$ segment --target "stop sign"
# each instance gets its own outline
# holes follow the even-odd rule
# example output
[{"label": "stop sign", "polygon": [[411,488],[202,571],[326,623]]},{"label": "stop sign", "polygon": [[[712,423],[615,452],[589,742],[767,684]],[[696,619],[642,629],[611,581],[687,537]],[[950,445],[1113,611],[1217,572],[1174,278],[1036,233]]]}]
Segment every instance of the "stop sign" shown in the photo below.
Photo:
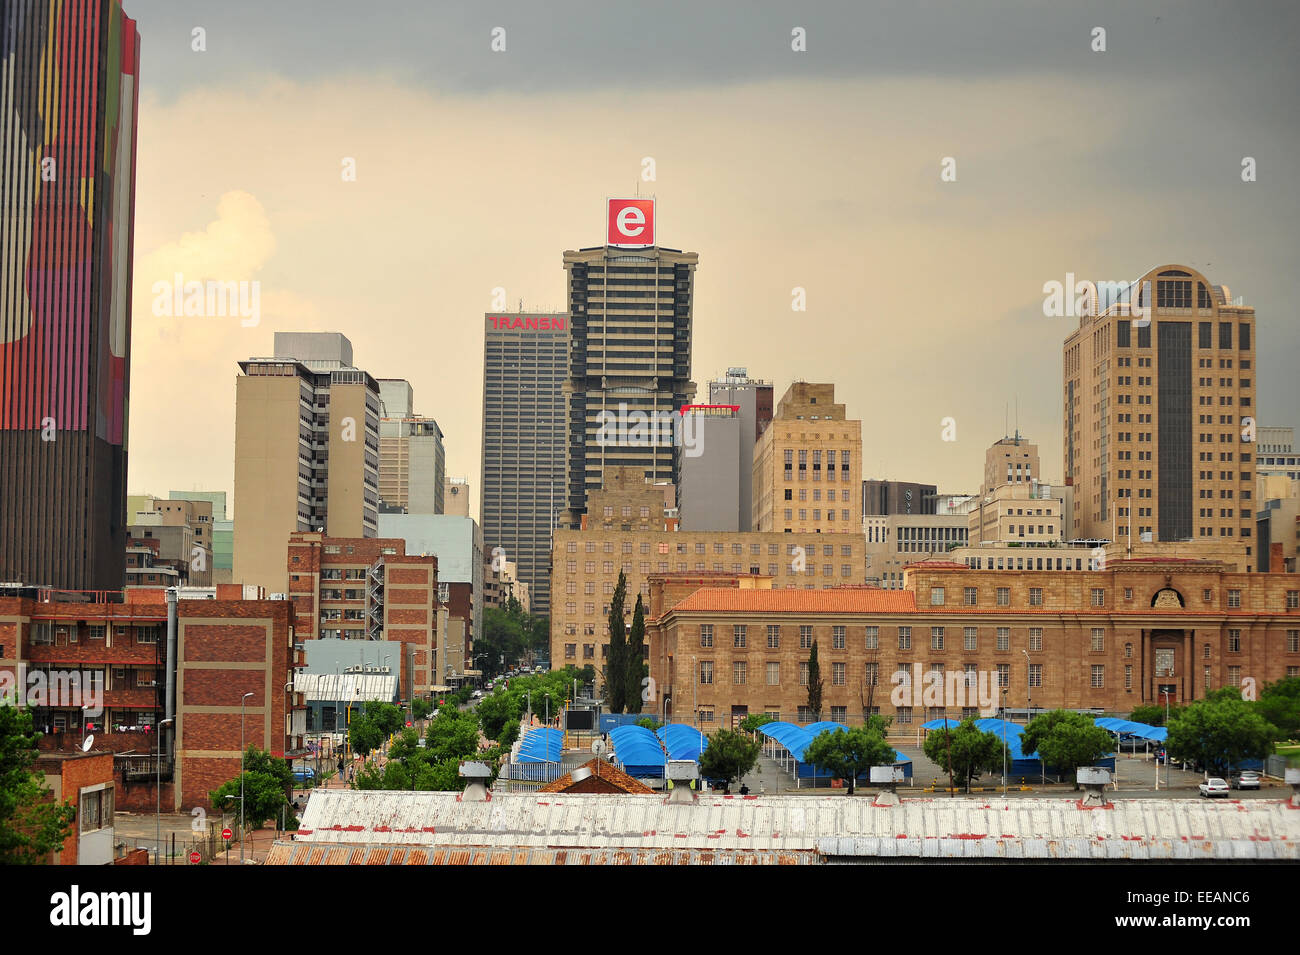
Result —
[{"label": "stop sign", "polygon": [[201,860],[200,852],[196,851],[192,851],[189,855],[189,859],[190,863],[195,864],[199,864]]},{"label": "stop sign", "polygon": [[233,834],[232,829],[228,828],[223,828],[222,835],[223,839],[228,841],[233,838]]},{"label": "stop sign", "polygon": [[411,721],[407,721],[405,725],[408,729],[409,728],[413,727],[413,722]]}]

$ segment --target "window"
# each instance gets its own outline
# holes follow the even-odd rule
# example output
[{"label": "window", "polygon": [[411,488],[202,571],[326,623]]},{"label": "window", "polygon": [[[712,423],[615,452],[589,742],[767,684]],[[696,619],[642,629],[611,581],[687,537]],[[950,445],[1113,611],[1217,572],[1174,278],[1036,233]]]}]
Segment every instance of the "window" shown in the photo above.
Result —
[{"label": "window", "polygon": [[877,650],[879,647],[879,626],[867,626],[865,629],[865,649],[870,650]]},{"label": "window", "polygon": [[1028,648],[1031,652],[1043,650],[1042,628],[1029,628],[1029,644]]},{"label": "window", "polygon": [[1241,629],[1229,629],[1228,634],[1228,652],[1241,652]]},{"label": "window", "polygon": [[911,650],[911,626],[900,626],[898,629],[898,649],[902,651]]},{"label": "window", "polygon": [[1101,588],[1091,588],[1091,604],[1095,607],[1103,607],[1105,602],[1105,591]]},{"label": "window", "polygon": [[[847,706],[831,706],[831,717],[832,721],[842,722],[846,720],[847,716]],[[829,473],[833,475],[833,471]]]},{"label": "window", "polygon": [[1042,588],[1029,588],[1029,604],[1032,606],[1041,606],[1043,602],[1042,592]]},{"label": "window", "polygon": [[1125,665],[1124,671],[1125,673],[1125,690],[1132,690],[1132,685],[1133,665]]},{"label": "window", "polygon": [[1104,673],[1105,669],[1104,665],[1091,665],[1091,688],[1104,688]]},{"label": "window", "polygon": [[864,685],[869,686],[877,686],[879,681],[879,665],[874,662],[865,663],[864,678]]},{"label": "window", "polygon": [[800,639],[800,649],[811,649],[813,638],[812,634],[813,628],[809,625],[800,625],[799,629]]},{"label": "window", "polygon": [[700,625],[700,646],[703,648],[709,648],[713,647],[713,625]]},{"label": "window", "polygon": [[942,587],[932,587],[930,594],[930,604],[933,606],[940,606],[944,605],[945,599],[945,589]]},{"label": "window", "polygon": [[1293,590],[1287,591],[1286,598],[1286,605],[1287,609],[1300,609],[1300,591]]},{"label": "window", "polygon": [[[1124,654],[1125,658],[1132,658],[1133,654],[1133,645],[1130,643],[1125,643],[1124,650]],[[1208,645],[1207,650],[1208,652]]]},{"label": "window", "polygon": [[565,659],[572,659],[576,658],[576,643],[565,643]]},{"label": "window", "polygon": [[80,833],[112,827],[114,823],[114,789],[112,785],[107,785],[102,788],[80,793]]},{"label": "window", "polygon": [[1229,666],[1227,669],[1227,685],[1236,687],[1241,685],[1241,666]]},{"label": "window", "polygon": [[898,707],[896,713],[897,722],[902,725],[907,725],[912,723],[913,719],[912,707]]},{"label": "window", "polygon": [[846,681],[846,664],[841,662],[836,662],[832,664],[832,685],[839,686],[845,685]]},{"label": "window", "polygon": [[808,662],[804,661],[799,664],[799,682],[801,686],[807,686],[809,683],[809,669]]},{"label": "window", "polygon": [[1028,685],[1031,687],[1042,687],[1042,664],[1030,664],[1028,670]]},{"label": "window", "polygon": [[1241,608],[1241,590],[1230,589],[1228,592],[1228,608]]},{"label": "window", "polygon": [[978,597],[978,589],[974,587],[966,587],[964,590],[964,602],[966,606],[976,606]]},{"label": "window", "polygon": [[996,598],[997,606],[1009,606],[1010,602],[1009,595],[1009,588],[1005,587],[998,587],[996,593]]},{"label": "window", "polygon": [[1091,628],[1091,650],[1094,652],[1104,652],[1104,628]]},{"label": "window", "polygon": [[846,628],[843,626],[834,626],[832,629],[832,649],[840,650],[845,649],[846,643]]},{"label": "window", "polygon": [[158,641],[158,629],[155,627],[138,627],[136,630],[136,644],[156,644]]},{"label": "window", "polygon": [[1286,633],[1286,648],[1287,652],[1292,653],[1300,652],[1300,629],[1289,629]]},{"label": "window", "polygon": [[1158,677],[1172,677],[1174,674],[1174,648],[1156,648],[1154,652],[1155,662],[1155,675]]},{"label": "window", "polygon": [[944,627],[931,627],[931,649],[942,651],[944,648]]},{"label": "window", "polygon": [[699,711],[699,719],[701,723],[710,723],[714,722],[714,710],[711,708],[701,708]]},{"label": "window", "polygon": [[1009,627],[998,627],[996,635],[996,649],[1000,651],[1009,651]]},{"label": "window", "polygon": [[714,683],[713,672],[713,661],[708,660],[700,662],[700,685],[710,685]]},{"label": "window", "polygon": [[767,625],[767,649],[779,649],[780,645],[780,625]]},{"label": "window", "polygon": [[997,664],[998,686],[1001,688],[1009,687],[1010,681],[1010,664]]},{"label": "window", "polygon": [[780,686],[780,666],[779,662],[766,662],[766,683],[770,686]]},{"label": "window", "polygon": [[742,685],[746,684],[747,678],[747,661],[733,661],[733,685]]}]

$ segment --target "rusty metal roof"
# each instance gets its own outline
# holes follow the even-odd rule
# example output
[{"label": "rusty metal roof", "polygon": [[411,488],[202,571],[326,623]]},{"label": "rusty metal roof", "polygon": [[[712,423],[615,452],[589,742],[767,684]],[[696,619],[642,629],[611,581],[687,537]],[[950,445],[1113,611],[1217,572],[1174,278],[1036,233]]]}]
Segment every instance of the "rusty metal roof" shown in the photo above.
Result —
[{"label": "rusty metal roof", "polygon": [[1300,861],[1300,812],[1277,800],[1210,801],[1189,799],[1129,799],[1091,810],[1070,797],[993,799],[975,797],[906,799],[896,807],[877,807],[869,797],[788,794],[740,797],[707,794],[688,804],[669,804],[662,795],[530,794],[494,793],[488,802],[460,802],[458,793],[330,790],[312,792],[294,847],[349,847],[374,853],[379,846],[436,849],[562,850],[575,849],[642,854],[669,851],[760,854],[813,853],[824,859],[871,857],[1050,859],[1244,859]]},{"label": "rusty metal roof", "polygon": [[474,847],[350,846],[319,847],[297,842],[276,842],[267,856],[268,865],[340,865],[363,864],[412,865],[808,865],[819,862],[815,851],[764,852],[727,850],[581,848],[577,849],[478,846]]}]

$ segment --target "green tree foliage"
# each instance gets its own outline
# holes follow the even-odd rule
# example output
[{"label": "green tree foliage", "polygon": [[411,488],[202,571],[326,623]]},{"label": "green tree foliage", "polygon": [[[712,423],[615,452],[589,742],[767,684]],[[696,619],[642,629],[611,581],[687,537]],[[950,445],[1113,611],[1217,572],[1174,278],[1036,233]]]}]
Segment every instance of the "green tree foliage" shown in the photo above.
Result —
[{"label": "green tree foliage", "polygon": [[533,713],[539,715],[546,713],[546,697],[549,693],[549,712],[552,719],[568,701],[572,693],[573,681],[578,671],[568,668],[561,671],[550,671],[538,675],[518,677],[509,681],[509,685],[480,700],[476,710],[484,735],[490,739],[499,740],[507,724],[519,722],[527,708],[530,693]]},{"label": "green tree foliage", "polygon": [[460,711],[449,706],[440,710],[438,717],[431,721],[425,734],[425,751],[434,762],[450,759],[459,760],[473,756],[479,750],[479,722],[476,714],[470,711]]},{"label": "green tree foliage", "polygon": [[732,781],[738,781],[756,766],[761,749],[760,744],[741,733],[729,730],[719,730],[709,737],[708,745],[701,757],[700,772],[703,777],[721,782],[724,787],[729,787]]},{"label": "green tree foliage", "polygon": [[624,684],[625,705],[627,713],[636,714],[641,713],[644,700],[645,680],[647,676],[647,668],[644,657],[645,620],[642,597],[638,592],[635,605],[633,619],[626,649],[626,676]]},{"label": "green tree foliage", "polygon": [[624,619],[624,608],[626,593],[626,575],[621,571],[611,601],[607,624],[609,632],[609,650],[606,665],[606,688],[605,693],[606,705],[610,713],[621,714],[625,712],[626,700],[626,674],[627,660],[626,625]]},{"label": "green tree foliage", "polygon": [[769,715],[761,713],[755,713],[747,716],[742,719],[738,726],[739,729],[751,735],[757,732],[758,728],[771,722],[775,722],[775,718]]},{"label": "green tree foliage", "polygon": [[[244,788],[244,821],[252,829],[259,828],[268,820],[279,820],[281,812],[288,804],[287,794],[279,779],[264,772],[245,772],[243,776]],[[211,804],[214,809],[230,809],[237,813],[239,809],[240,777],[236,776],[209,794]],[[294,818],[291,807],[285,815],[291,822]]]},{"label": "green tree foliage", "polygon": [[1263,717],[1255,704],[1241,700],[1239,691],[1232,697],[1198,701],[1189,705],[1170,720],[1167,749],[1171,759],[1193,762],[1220,776],[1245,759],[1262,759],[1270,753],[1279,731]]},{"label": "green tree foliage", "polygon": [[[1128,718],[1132,721],[1146,724],[1152,726],[1164,726],[1166,719],[1166,705],[1153,703],[1134,707]],[[1172,704],[1169,709],[1170,716],[1179,712],[1182,707]]]},{"label": "green tree foliage", "polygon": [[1003,742],[1000,734],[980,731],[974,724],[973,718],[968,718],[955,727],[944,730],[934,730],[927,733],[923,745],[923,751],[927,758],[940,767],[947,767],[950,752],[954,786],[962,786],[969,792],[970,785],[985,773],[1000,773],[1003,762]]},{"label": "green tree foliage", "polygon": [[1079,789],[1076,772],[1079,767],[1091,765],[1114,751],[1114,737],[1110,732],[1096,725],[1092,716],[1064,710],[1053,710],[1036,717],[1027,724],[1021,738],[1021,749],[1025,754],[1034,753],[1047,765],[1064,773],[1073,780],[1075,789]]},{"label": "green tree foliage", "polygon": [[370,718],[384,738],[403,728],[405,723],[404,713],[400,707],[390,702],[382,702],[373,700],[365,704],[365,715]]},{"label": "green tree foliage", "polygon": [[349,743],[353,751],[362,756],[366,756],[381,745],[385,736],[383,731],[369,714],[363,712],[358,714],[355,710],[348,728],[348,735]]},{"label": "green tree foliage", "polygon": [[429,718],[434,708],[432,701],[426,698],[418,697],[411,701],[411,712],[413,720],[421,720]]},{"label": "green tree foliage", "polygon": [[50,852],[62,848],[76,818],[77,809],[71,802],[57,803],[52,800],[52,793],[45,788],[42,775],[35,771],[39,733],[35,732],[31,713],[8,705],[0,705],[0,864],[43,864]]},{"label": "green tree foliage", "polygon": [[845,730],[827,730],[815,737],[804,752],[804,761],[830,772],[847,783],[849,795],[854,794],[857,778],[874,766],[892,764],[896,758],[896,751],[885,740],[882,721],[877,717],[872,717],[879,722],[868,721],[866,725]]},{"label": "green tree foliage", "polygon": [[483,614],[483,632],[475,641],[475,657],[487,675],[492,676],[517,665],[525,658],[545,649],[549,644],[549,620],[546,616],[532,615],[524,612],[517,599],[510,595],[505,607],[487,607]]},{"label": "green tree foliage", "polygon": [[821,712],[824,682],[820,674],[820,667],[818,657],[818,642],[814,639],[810,652],[808,663],[808,674],[807,705],[812,717],[813,722],[819,721]]},{"label": "green tree foliage", "polygon": [[636,721],[636,725],[640,726],[647,729],[652,732],[656,732],[661,728],[662,724],[656,719],[652,717],[644,717]]},{"label": "green tree foliage", "polygon": [[1293,739],[1300,738],[1300,678],[1289,677],[1274,683],[1266,684],[1260,694],[1256,709],[1260,716],[1277,728],[1280,739]]}]

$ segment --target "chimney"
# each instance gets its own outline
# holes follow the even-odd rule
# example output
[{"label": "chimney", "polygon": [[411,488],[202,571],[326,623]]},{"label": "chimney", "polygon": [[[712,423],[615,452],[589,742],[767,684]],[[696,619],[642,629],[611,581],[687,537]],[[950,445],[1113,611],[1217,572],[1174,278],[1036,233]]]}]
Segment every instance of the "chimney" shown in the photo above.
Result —
[{"label": "chimney", "polygon": [[492,775],[491,771],[483,762],[461,762],[459,772],[460,778],[467,780],[467,785],[459,800],[466,802],[474,802],[489,801],[491,797],[487,787]]},{"label": "chimney", "polygon": [[1109,805],[1105,795],[1105,787],[1110,781],[1110,772],[1104,768],[1096,767],[1080,767],[1077,771],[1077,782],[1085,789],[1085,795],[1079,805],[1084,808],[1101,808]]},{"label": "chimney", "polygon": [[901,802],[896,791],[897,785],[903,778],[903,769],[895,766],[871,766],[869,778],[872,785],[880,785],[884,787],[874,800],[874,805],[881,807],[888,807],[897,805]]},{"label": "chimney", "polygon": [[667,777],[670,787],[669,803],[693,803],[697,797],[694,788],[699,775],[698,764],[693,760],[668,760],[667,765]]},{"label": "chimney", "polygon": [[1284,550],[1284,546],[1282,542],[1270,542],[1269,557],[1267,571],[1271,573],[1286,573]]}]

